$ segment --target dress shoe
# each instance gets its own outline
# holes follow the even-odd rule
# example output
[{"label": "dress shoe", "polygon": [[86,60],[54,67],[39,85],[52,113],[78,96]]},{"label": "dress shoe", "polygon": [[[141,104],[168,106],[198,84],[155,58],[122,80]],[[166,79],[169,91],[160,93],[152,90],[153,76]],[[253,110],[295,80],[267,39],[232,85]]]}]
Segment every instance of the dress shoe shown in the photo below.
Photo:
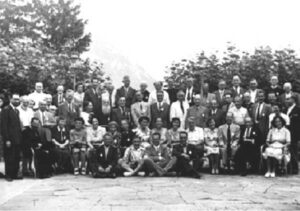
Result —
[{"label": "dress shoe", "polygon": [[241,176],[247,176],[247,172],[245,171],[241,173]]},{"label": "dress shoe", "polygon": [[10,177],[5,177],[6,181],[8,182],[12,182],[14,180]]},{"label": "dress shoe", "polygon": [[23,178],[23,176],[19,176],[21,175],[14,177],[13,178],[13,179],[18,180],[24,179]]},{"label": "dress shoe", "polygon": [[195,173],[197,174],[194,174],[194,178],[199,179],[202,177],[199,173]]}]

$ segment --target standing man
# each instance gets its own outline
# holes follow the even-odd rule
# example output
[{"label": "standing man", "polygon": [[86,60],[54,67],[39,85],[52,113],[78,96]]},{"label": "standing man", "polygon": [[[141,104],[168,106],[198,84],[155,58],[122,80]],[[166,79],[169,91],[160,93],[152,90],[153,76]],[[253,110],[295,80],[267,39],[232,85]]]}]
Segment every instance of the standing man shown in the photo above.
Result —
[{"label": "standing man", "polygon": [[123,97],[124,97],[126,102],[125,105],[129,109],[134,102],[135,100],[135,94],[136,90],[131,87],[130,86],[130,80],[129,76],[124,76],[122,81],[124,85],[121,88],[117,89],[116,95],[116,99],[115,102],[118,103],[120,98]]},{"label": "standing man", "polygon": [[185,95],[186,94],[182,91],[179,91],[177,94],[177,98],[178,100],[176,102],[172,103],[170,110],[170,122],[171,122],[173,118],[179,118],[182,124],[180,125],[181,129],[185,129],[185,121],[187,113],[189,106],[188,102],[184,101]]},{"label": "standing man", "polygon": [[118,103],[118,107],[112,110],[112,121],[118,122],[116,123],[119,125],[121,125],[121,120],[126,119],[129,123],[131,128],[132,124],[131,117],[131,114],[130,109],[126,107],[126,101],[125,97],[120,97]]},{"label": "standing man", "polygon": [[57,88],[57,94],[55,95],[54,96],[52,100],[52,105],[56,105],[54,106],[59,107],[65,100],[64,91],[64,87],[63,85],[59,85]]},{"label": "standing man", "polygon": [[283,95],[283,90],[278,84],[279,80],[278,82],[278,77],[276,76],[272,76],[270,82],[270,87],[268,87],[268,89],[266,91],[267,97],[270,93],[274,93],[276,97],[279,97],[282,93]]},{"label": "standing man", "polygon": [[161,118],[163,122],[163,126],[164,128],[168,128],[169,126],[169,119],[170,107],[167,103],[163,102],[164,94],[164,92],[162,91],[157,91],[157,100],[158,102],[153,104],[150,106],[151,116],[151,128],[154,128],[156,119],[159,118]]},{"label": "standing man", "polygon": [[19,111],[17,108],[20,104],[20,98],[19,94],[13,94],[10,100],[10,105],[6,106],[3,110],[1,116],[1,131],[3,139],[4,145],[5,172],[7,181],[11,181],[14,179],[22,179],[22,177],[18,176],[20,159],[21,152],[22,134],[21,125],[19,115]]},{"label": "standing man", "polygon": [[195,90],[193,83],[194,83],[194,79],[190,77],[190,78],[187,79],[186,83],[185,98],[185,102],[186,100],[189,104],[189,106],[193,106],[194,104],[194,96],[197,94],[201,94]]},{"label": "standing man", "polygon": [[242,130],[245,126],[245,118],[249,116],[248,111],[246,108],[242,107],[242,98],[238,96],[236,98],[235,96],[234,102],[235,106],[231,108],[227,111],[233,113],[233,123],[239,125],[241,129]]},{"label": "standing man", "polygon": [[53,114],[48,111],[47,110],[47,105],[45,100],[41,101],[40,101],[38,105],[39,105],[39,109],[35,111],[34,116],[36,118],[40,121],[41,126],[46,127],[44,126],[48,126],[50,122],[51,119],[52,121]]},{"label": "standing man", "polygon": [[231,88],[231,92],[233,96],[233,98],[237,97],[235,96],[242,97],[245,91],[240,85],[241,84],[241,80],[239,76],[238,75],[234,75],[236,76],[233,76],[232,83],[233,87]]},{"label": "standing man", "polygon": [[138,121],[141,116],[147,116],[150,120],[150,109],[149,104],[143,101],[143,93],[142,95],[141,91],[137,91],[135,97],[136,95],[136,100],[138,101],[131,105],[131,113],[133,120],[134,126],[137,127],[139,126]]},{"label": "standing man", "polygon": [[260,140],[260,145],[262,145],[265,143],[267,136],[269,128],[269,116],[272,112],[272,109],[270,105],[265,103],[264,101],[265,99],[265,95],[263,91],[259,91],[257,95],[257,103],[254,104],[252,111],[252,115],[251,115],[254,122],[254,126],[256,126],[259,131],[261,135]]},{"label": "standing man", "polygon": [[179,90],[175,88],[174,84],[174,80],[171,78],[170,77],[167,81],[168,83],[168,89],[165,91],[167,92],[169,96],[170,104],[171,104],[177,100],[177,93]]},{"label": "standing man", "polygon": [[29,106],[29,100],[28,96],[22,96],[21,99],[21,105],[18,107],[22,130],[23,130],[31,125],[31,119],[33,118],[34,114],[33,110],[27,106]]},{"label": "standing man", "polygon": [[163,94],[164,99],[163,97],[163,102],[164,102],[170,105],[169,94],[165,91],[162,89],[163,83],[160,81],[158,81],[154,83],[155,90],[150,93],[149,100],[149,105],[151,105],[157,102],[157,92],[159,91],[163,91],[164,95]]},{"label": "standing man", "polygon": [[220,107],[222,107],[224,104],[224,100],[226,91],[226,87],[227,85],[225,80],[220,80],[218,84],[218,89],[215,93],[216,99]]},{"label": "standing man", "polygon": [[147,89],[147,83],[143,81],[142,83],[141,81],[140,87],[140,91],[143,95],[143,100],[144,102],[148,102],[150,94],[150,93]]},{"label": "standing man", "polygon": [[45,100],[47,96],[45,95],[47,94],[43,93],[43,84],[41,82],[37,82],[35,85],[35,91],[33,93],[29,94],[29,98],[35,102],[33,109],[36,110],[37,110],[39,106],[39,102]]},{"label": "standing man", "polygon": [[185,122],[187,123],[185,123],[187,126],[188,119],[191,117],[193,117],[195,121],[195,125],[202,128],[206,127],[206,121],[208,117],[207,112],[207,108],[201,105],[201,98],[199,94],[198,94],[194,96],[194,104],[192,107],[188,108],[186,117]]},{"label": "standing man", "polygon": [[253,103],[256,103],[257,99],[257,96],[260,90],[258,90],[258,84],[256,79],[251,79],[250,82],[250,86],[249,84],[250,90],[249,88],[250,98],[252,100],[249,100]]},{"label": "standing man", "polygon": [[214,93],[210,93],[209,90],[209,84],[206,82],[205,82],[202,87],[201,100],[201,105],[205,107],[209,107],[210,106],[213,99],[216,99],[216,97]]},{"label": "standing man", "polygon": [[284,93],[279,96],[279,102],[280,102],[282,106],[286,107],[287,105],[285,104],[287,99],[293,97],[294,97],[296,105],[299,106],[300,106],[300,97],[298,93],[292,91],[292,84],[290,82],[286,82],[283,87]]},{"label": "standing man", "polygon": [[73,99],[74,95],[74,91],[72,90],[67,90],[66,93],[66,101],[58,107],[58,116],[64,118],[66,121],[66,126],[69,128],[73,128],[75,124],[75,119],[79,117],[80,113],[78,105],[74,103]]}]

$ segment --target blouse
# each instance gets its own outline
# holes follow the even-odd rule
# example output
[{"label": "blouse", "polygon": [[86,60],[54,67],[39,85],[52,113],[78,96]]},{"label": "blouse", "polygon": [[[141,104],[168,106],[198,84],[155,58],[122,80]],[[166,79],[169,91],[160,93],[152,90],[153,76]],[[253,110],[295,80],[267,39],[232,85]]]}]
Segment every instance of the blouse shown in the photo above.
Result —
[{"label": "blouse", "polygon": [[213,147],[213,146],[218,144],[218,129],[216,128],[213,130],[212,130],[209,128],[205,128],[204,131],[204,135],[205,145],[212,147]]},{"label": "blouse", "polygon": [[167,136],[167,130],[166,128],[162,128],[159,130],[155,128],[154,127],[151,131],[151,134],[155,133],[159,133],[161,136],[161,144],[166,144]]},{"label": "blouse", "polygon": [[279,145],[289,144],[291,141],[291,136],[290,132],[287,128],[283,127],[279,129],[275,128],[270,129],[270,130],[267,137],[267,143],[269,143],[274,146]]}]

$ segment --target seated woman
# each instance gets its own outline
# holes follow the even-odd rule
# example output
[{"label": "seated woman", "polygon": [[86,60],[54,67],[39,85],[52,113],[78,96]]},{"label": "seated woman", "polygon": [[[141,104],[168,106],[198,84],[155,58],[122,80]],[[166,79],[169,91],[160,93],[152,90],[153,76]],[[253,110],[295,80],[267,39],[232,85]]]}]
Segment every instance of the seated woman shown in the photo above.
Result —
[{"label": "seated woman", "polygon": [[79,162],[81,162],[81,169],[80,173],[83,175],[87,174],[86,173],[86,156],[87,140],[87,136],[86,131],[83,125],[84,125],[84,120],[80,117],[75,119],[75,129],[70,130],[70,142],[72,153],[74,168],[74,175],[79,175]]},{"label": "seated woman", "polygon": [[168,130],[166,135],[167,139],[168,146],[173,147],[175,145],[180,143],[180,133],[182,130],[180,128],[181,123],[180,119],[175,117],[176,118],[172,118],[171,123],[171,128]]},{"label": "seated woman", "polygon": [[108,123],[108,132],[112,135],[113,143],[112,143],[114,147],[116,147],[118,149],[118,153],[120,153],[120,149],[119,151],[120,146],[121,134],[118,130],[119,125],[118,124],[117,122],[113,121],[112,121]]},{"label": "seated woman", "polygon": [[66,127],[66,120],[62,117],[60,117],[57,121],[57,127],[53,127],[51,130],[52,138],[52,142],[54,143],[55,147],[53,150],[54,158],[55,156],[56,168],[56,172],[59,173],[65,173],[70,172],[72,171],[71,156],[69,145],[69,131]]},{"label": "seated woman", "polygon": [[85,126],[87,127],[91,126],[92,118],[94,115],[93,110],[93,106],[92,102],[91,102],[88,101],[83,103],[83,110],[84,111],[80,112],[80,117],[83,118],[84,122],[85,122]]},{"label": "seated woman", "polygon": [[161,117],[157,117],[159,118],[156,118],[155,122],[154,127],[151,131],[151,134],[158,133],[160,133],[161,137],[161,141],[160,145],[161,144],[167,145],[167,129],[165,128],[163,128],[163,121]]},{"label": "seated woman", "polygon": [[139,126],[135,129],[132,131],[136,133],[136,134],[141,140],[142,143],[141,144],[142,148],[145,149],[149,146],[150,146],[150,136],[151,130],[149,129],[149,125],[150,121],[149,117],[145,116],[143,116],[138,119]]},{"label": "seated woman", "polygon": [[214,174],[219,174],[219,164],[220,156],[219,158],[220,153],[219,142],[218,134],[218,130],[215,126],[215,121],[213,118],[209,118],[211,119],[208,119],[207,124],[208,128],[205,128],[204,131],[204,140],[206,153],[209,159],[211,169],[211,173]]},{"label": "seated woman", "polygon": [[106,129],[103,127],[99,126],[99,122],[97,118],[95,117],[93,117],[92,120],[92,126],[87,128],[86,129],[87,136],[88,154],[88,158],[90,153],[90,152],[95,150],[97,148],[103,144],[103,136],[106,132]]},{"label": "seated woman", "polygon": [[126,149],[132,145],[133,137],[134,139],[135,134],[131,129],[130,131],[130,126],[128,121],[127,119],[123,119],[122,121],[121,119],[121,132],[120,149],[120,153],[121,157],[123,157]]},{"label": "seated woman", "polygon": [[142,169],[144,160],[143,161],[144,151],[141,147],[141,139],[137,136],[133,138],[133,144],[129,147],[126,150],[122,159],[119,160],[119,165],[120,163],[121,168],[125,170],[124,175],[125,176],[133,176],[139,173],[140,170]]},{"label": "seated woman", "polygon": [[273,128],[269,131],[266,142],[267,146],[264,153],[263,154],[264,158],[267,159],[267,172],[264,177],[275,177],[275,172],[276,160],[280,163],[286,158],[288,153],[287,148],[291,141],[291,137],[290,132],[285,126],[285,121],[281,116],[277,116],[273,119],[272,124]]}]

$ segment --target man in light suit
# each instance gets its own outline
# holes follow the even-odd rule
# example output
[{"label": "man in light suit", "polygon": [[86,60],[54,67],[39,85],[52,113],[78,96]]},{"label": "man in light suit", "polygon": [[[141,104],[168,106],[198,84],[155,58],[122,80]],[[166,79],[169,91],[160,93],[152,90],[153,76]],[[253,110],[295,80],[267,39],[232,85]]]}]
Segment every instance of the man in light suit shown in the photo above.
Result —
[{"label": "man in light suit", "polygon": [[19,117],[19,112],[17,108],[20,104],[20,98],[19,94],[13,94],[10,100],[10,105],[6,106],[1,113],[1,132],[2,138],[4,145],[4,150],[5,172],[5,176],[7,181],[11,181],[14,179],[22,179],[22,177],[18,174],[19,170],[19,166],[21,155],[22,138],[20,118]]},{"label": "man in light suit", "polygon": [[186,126],[187,125],[189,117],[194,117],[195,123],[197,127],[201,127],[202,128],[206,127],[206,122],[208,118],[207,112],[207,108],[201,105],[200,106],[201,98],[199,94],[194,96],[194,104],[192,107],[188,108],[186,117],[185,122]]},{"label": "man in light suit", "polygon": [[222,159],[222,163],[225,168],[225,170],[233,170],[234,166],[235,162],[234,164],[235,155],[239,146],[240,132],[240,128],[237,124],[233,124],[233,114],[229,112],[228,112],[226,116],[226,123],[218,128],[218,133],[219,141],[222,147],[221,149]]},{"label": "man in light suit", "polygon": [[150,109],[149,104],[143,101],[143,93],[142,95],[141,91],[137,91],[135,97],[136,95],[136,100],[138,101],[131,105],[131,113],[133,121],[135,127],[138,127],[138,121],[141,116],[147,116],[150,120]]},{"label": "man in light suit", "polygon": [[75,124],[75,119],[79,117],[80,113],[80,111],[78,105],[73,102],[74,92],[73,90],[67,90],[66,95],[66,101],[58,107],[58,116],[63,118],[66,119],[66,126],[69,128],[73,128]]},{"label": "man in light suit", "polygon": [[158,102],[153,104],[150,106],[151,116],[151,122],[150,126],[152,129],[155,125],[155,122],[157,118],[161,118],[163,122],[163,126],[164,128],[168,128],[169,126],[169,115],[170,107],[167,103],[163,102],[164,94],[164,92],[162,91],[157,91],[157,100]]},{"label": "man in light suit", "polygon": [[180,125],[181,129],[185,129],[185,121],[187,113],[189,106],[188,102],[184,101],[185,95],[186,94],[182,91],[179,91],[177,94],[177,98],[178,100],[176,102],[172,103],[170,110],[170,121],[174,118],[179,118],[182,124]]},{"label": "man in light suit", "polygon": [[131,87],[130,86],[130,80],[129,76],[124,76],[123,78],[123,82],[124,86],[120,87],[122,88],[117,89],[116,95],[116,99],[115,102],[118,103],[120,98],[123,97],[124,97],[126,102],[125,106],[130,109],[131,105],[134,103],[135,99],[135,94],[136,90]]},{"label": "man in light suit", "polygon": [[152,136],[152,144],[148,147],[146,149],[144,159],[145,170],[146,174],[153,172],[159,176],[163,176],[164,175],[174,166],[176,162],[176,158],[175,157],[171,158],[168,151],[167,147],[161,144],[161,137],[160,133],[153,133]]},{"label": "man in light suit", "polygon": [[48,126],[54,124],[52,123],[56,124],[54,117],[53,119],[53,114],[48,111],[47,110],[47,104],[45,100],[39,102],[39,109],[35,112],[33,116],[38,119],[43,127]]},{"label": "man in light suit", "polygon": [[225,93],[227,92],[226,87],[227,85],[225,80],[220,80],[218,84],[218,90],[216,91],[215,92],[216,99],[220,107],[222,107],[224,105],[224,101]]},{"label": "man in light suit", "polygon": [[260,146],[261,145],[265,144],[266,139],[269,129],[269,116],[272,112],[272,109],[270,105],[265,103],[264,101],[265,99],[265,95],[263,91],[261,90],[257,95],[257,103],[256,103],[253,105],[252,114],[250,114],[254,122],[254,126],[256,126],[260,133],[261,137],[259,138],[260,142]]}]

